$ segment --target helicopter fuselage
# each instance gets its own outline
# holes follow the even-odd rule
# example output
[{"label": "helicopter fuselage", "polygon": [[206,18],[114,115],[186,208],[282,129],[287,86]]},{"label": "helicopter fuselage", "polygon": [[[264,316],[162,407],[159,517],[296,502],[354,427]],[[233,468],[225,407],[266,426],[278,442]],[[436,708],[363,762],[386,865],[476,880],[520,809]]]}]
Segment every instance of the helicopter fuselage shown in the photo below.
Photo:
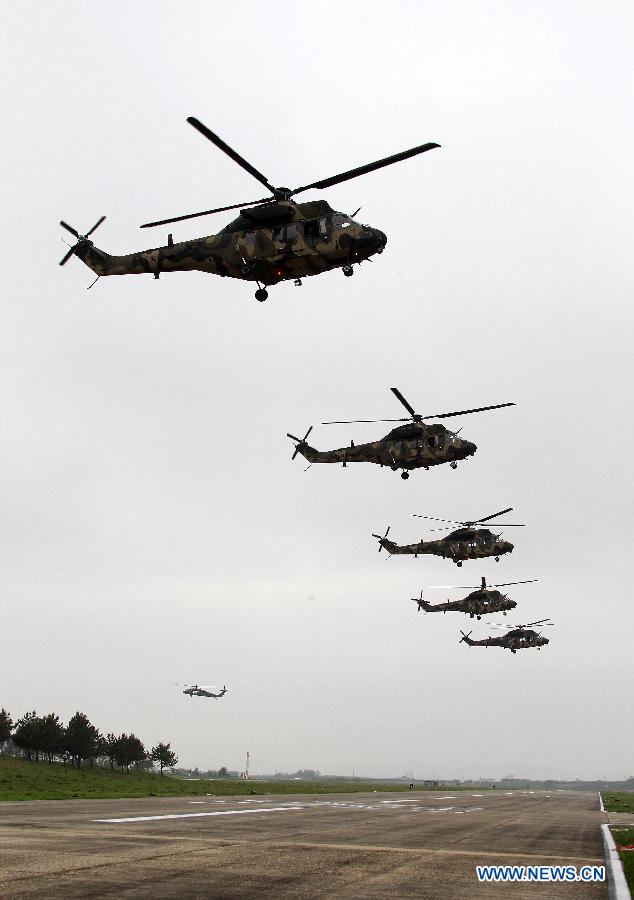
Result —
[{"label": "helicopter fuselage", "polygon": [[517,603],[499,591],[492,589],[478,589],[462,599],[454,601],[447,601],[437,604],[433,604],[420,600],[420,607],[426,612],[442,612],[453,611],[462,612],[470,616],[479,618],[483,615],[495,612],[503,612],[505,615],[507,611],[516,607]]},{"label": "helicopter fuselage", "polygon": [[480,640],[473,640],[467,635],[463,635],[461,640],[471,646],[495,646],[509,649],[513,653],[520,649],[539,648],[549,643],[549,639],[531,629],[522,628],[518,628],[510,631],[506,634],[499,637],[490,637]]},{"label": "helicopter fuselage", "polygon": [[370,443],[356,444],[334,450],[320,451],[312,447],[305,441],[300,441],[297,446],[298,452],[312,463],[337,463],[345,466],[349,463],[358,462],[368,462],[388,467],[395,471],[399,469],[405,471],[420,468],[427,468],[445,463],[455,464],[459,461],[467,458],[475,453],[477,448],[475,444],[460,438],[440,424],[428,424],[424,422],[412,422],[394,429],[382,439]]},{"label": "helicopter fuselage", "polygon": [[439,540],[433,541],[422,541],[408,545],[399,545],[386,538],[379,538],[380,546],[386,549],[390,555],[407,554],[415,556],[421,555],[434,555],[453,560],[460,567],[464,560],[494,557],[498,560],[500,556],[512,552],[514,546],[510,542],[503,540],[488,529],[464,527],[456,530]]},{"label": "helicopter fuselage", "polygon": [[215,693],[196,686],[192,686],[184,690],[183,693],[191,697],[196,696],[214,698],[221,698],[226,692],[226,688],[223,688],[219,693]]},{"label": "helicopter fuselage", "polygon": [[387,240],[384,233],[368,226],[359,224],[346,215],[333,210],[325,200],[301,204],[290,201],[278,201],[263,206],[242,210],[240,216],[217,234],[177,243],[169,237],[167,245],[122,256],[110,255],[99,249],[90,240],[81,239],[73,252],[99,276],[135,274],[151,274],[155,276],[174,271],[199,271],[258,283],[269,286],[290,279],[300,279],[339,267],[348,267],[383,251]]}]

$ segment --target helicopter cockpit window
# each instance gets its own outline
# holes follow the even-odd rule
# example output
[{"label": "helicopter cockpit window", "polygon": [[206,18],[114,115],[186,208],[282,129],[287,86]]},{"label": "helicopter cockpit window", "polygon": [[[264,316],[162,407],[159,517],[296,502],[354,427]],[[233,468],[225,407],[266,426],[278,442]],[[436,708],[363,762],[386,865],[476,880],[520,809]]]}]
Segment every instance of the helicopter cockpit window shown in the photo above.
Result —
[{"label": "helicopter cockpit window", "polygon": [[338,213],[334,215],[333,214],[332,219],[333,227],[339,227],[343,228],[348,227],[352,224],[348,217],[342,214]]},{"label": "helicopter cockpit window", "polygon": [[327,235],[328,229],[328,224],[326,218],[320,218],[318,223],[319,227],[319,233],[323,236]]},{"label": "helicopter cockpit window", "polygon": [[304,234],[306,238],[317,238],[319,235],[319,220],[310,220],[305,222],[304,223]]},{"label": "helicopter cockpit window", "polygon": [[440,449],[443,445],[443,436],[440,434],[431,434],[428,439],[428,444],[430,448],[436,449]]}]

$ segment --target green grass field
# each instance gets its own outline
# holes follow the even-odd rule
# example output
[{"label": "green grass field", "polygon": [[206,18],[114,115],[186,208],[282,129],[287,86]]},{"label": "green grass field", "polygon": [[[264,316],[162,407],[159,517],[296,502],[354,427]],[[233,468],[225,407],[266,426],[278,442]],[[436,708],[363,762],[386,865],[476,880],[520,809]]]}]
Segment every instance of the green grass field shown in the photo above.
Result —
[{"label": "green grass field", "polygon": [[602,792],[601,794],[605,810],[609,812],[624,812],[634,815],[634,792]]},{"label": "green grass field", "polygon": [[[631,895],[634,896],[634,850],[620,851],[620,853],[625,875]],[[634,846],[634,828],[627,828],[616,826],[610,828],[617,847],[630,846]]]},{"label": "green grass field", "polygon": [[[131,772],[127,774],[102,768],[84,768],[80,770],[58,764],[38,763],[6,757],[0,759],[0,800],[86,799],[158,796],[280,794],[350,793],[358,791],[400,791],[409,790],[407,783],[398,784],[363,782],[286,781],[274,782],[231,780],[184,780],[153,774]],[[430,790],[420,785],[415,790]]]}]

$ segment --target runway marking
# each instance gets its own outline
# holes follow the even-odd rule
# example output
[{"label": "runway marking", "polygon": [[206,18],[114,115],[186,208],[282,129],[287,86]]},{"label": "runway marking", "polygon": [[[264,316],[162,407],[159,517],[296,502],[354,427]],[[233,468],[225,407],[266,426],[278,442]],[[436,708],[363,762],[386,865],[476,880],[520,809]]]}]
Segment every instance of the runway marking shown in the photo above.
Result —
[{"label": "runway marking", "polygon": [[437,797],[431,798],[439,801],[443,800],[452,799],[457,799],[457,796],[444,796],[442,797]]},{"label": "runway marking", "polygon": [[99,823],[130,823],[163,820],[167,820],[221,816],[265,813],[304,809],[304,807],[294,806],[288,807],[276,807],[265,809],[233,810],[228,810],[194,813],[167,814],[148,816],[144,816],[121,818],[97,819],[91,821]]}]

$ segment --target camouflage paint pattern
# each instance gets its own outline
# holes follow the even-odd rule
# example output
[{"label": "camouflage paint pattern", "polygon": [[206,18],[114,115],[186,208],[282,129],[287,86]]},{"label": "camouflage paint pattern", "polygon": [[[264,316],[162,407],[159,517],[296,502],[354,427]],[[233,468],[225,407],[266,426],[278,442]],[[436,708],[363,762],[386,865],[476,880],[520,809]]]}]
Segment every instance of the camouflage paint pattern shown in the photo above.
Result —
[{"label": "camouflage paint pattern", "polygon": [[513,544],[500,538],[489,530],[484,528],[460,528],[439,540],[431,541],[422,541],[408,545],[399,545],[389,539],[378,537],[380,548],[385,548],[390,555],[408,554],[416,556],[423,555],[434,555],[453,560],[460,567],[465,560],[493,557],[498,561],[500,556],[513,551]]},{"label": "camouflage paint pattern", "polygon": [[513,654],[519,649],[539,648],[549,643],[549,639],[531,629],[518,628],[510,631],[506,634],[499,637],[493,637],[491,636],[481,640],[472,640],[469,635],[463,635],[460,641],[466,643],[470,646],[495,646],[510,649]]},{"label": "camouflage paint pattern", "polygon": [[501,612],[505,615],[507,611],[516,607],[517,603],[501,592],[494,589],[478,589],[462,599],[454,601],[449,600],[436,604],[432,604],[421,599],[416,601],[425,612],[441,612],[454,611],[467,613],[472,619],[475,615],[479,620],[482,615],[495,612]]},{"label": "camouflage paint pattern", "polygon": [[301,204],[285,201],[273,204],[278,224],[259,225],[247,217],[250,210],[244,210],[241,215],[218,234],[177,243],[169,241],[168,245],[121,256],[111,255],[99,249],[89,239],[81,239],[74,249],[75,254],[99,276],[135,274],[151,274],[155,276],[174,271],[199,271],[273,286],[284,280],[301,278],[359,262],[383,251],[387,240],[383,232],[355,222],[347,216],[333,211],[325,200]]},{"label": "camouflage paint pattern", "polygon": [[328,451],[319,451],[312,447],[305,441],[299,441],[296,445],[298,452],[311,463],[338,463],[345,467],[348,463],[359,462],[368,462],[388,467],[394,471],[400,469],[404,471],[449,463],[455,467],[457,461],[465,459],[474,454],[477,448],[475,444],[460,438],[440,424],[428,424],[424,422],[412,422],[394,429],[382,439],[373,442],[355,445],[352,441],[350,446]]}]

